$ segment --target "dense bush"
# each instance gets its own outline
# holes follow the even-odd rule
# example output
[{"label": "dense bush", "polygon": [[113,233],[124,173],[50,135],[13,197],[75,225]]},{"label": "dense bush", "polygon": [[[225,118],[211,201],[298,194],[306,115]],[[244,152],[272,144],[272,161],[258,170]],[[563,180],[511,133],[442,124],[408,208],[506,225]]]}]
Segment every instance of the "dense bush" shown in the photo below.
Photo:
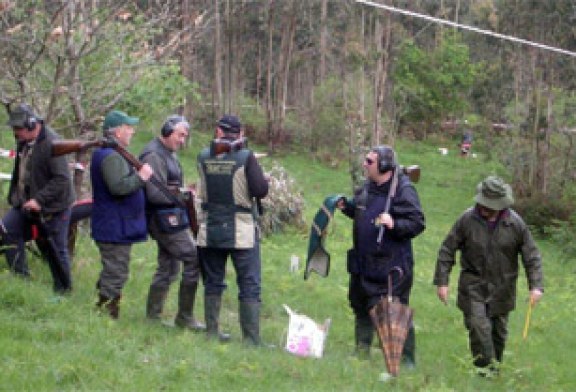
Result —
[{"label": "dense bush", "polygon": [[285,169],[277,164],[268,172],[270,188],[268,196],[262,201],[264,212],[259,223],[265,235],[282,231],[286,226],[291,225],[302,228],[305,226],[303,215],[304,201],[301,191],[297,189],[295,180],[289,176]]},{"label": "dense bush", "polygon": [[517,199],[515,203],[514,208],[523,218],[527,224],[534,228],[535,234],[546,236],[550,232],[548,228],[558,226],[560,222],[567,222],[574,213],[574,206],[563,199],[540,195],[528,198]]},{"label": "dense bush", "polygon": [[574,235],[576,228],[576,215],[572,215],[569,221],[554,221],[553,224],[545,228],[545,232],[555,244],[557,244],[561,251],[562,261],[572,260],[576,258],[576,243],[574,240]]}]

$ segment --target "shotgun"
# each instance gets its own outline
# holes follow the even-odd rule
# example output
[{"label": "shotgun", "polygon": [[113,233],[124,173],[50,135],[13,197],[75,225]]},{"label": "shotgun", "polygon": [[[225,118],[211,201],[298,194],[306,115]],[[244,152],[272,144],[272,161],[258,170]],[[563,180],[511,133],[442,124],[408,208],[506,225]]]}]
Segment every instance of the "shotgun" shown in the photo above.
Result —
[{"label": "shotgun", "polygon": [[[143,163],[141,162],[112,138],[104,138],[92,141],[70,140],[57,140],[53,142],[52,149],[52,156],[58,156],[83,151],[93,147],[112,148],[117,152],[131,165],[138,171],[142,168]],[[153,174],[149,181],[154,185],[173,203],[177,206],[186,209],[190,223],[190,227],[195,237],[197,235],[198,227],[196,212],[194,206],[194,197],[188,197],[185,202],[181,200],[169,189],[167,185],[162,182]]]}]

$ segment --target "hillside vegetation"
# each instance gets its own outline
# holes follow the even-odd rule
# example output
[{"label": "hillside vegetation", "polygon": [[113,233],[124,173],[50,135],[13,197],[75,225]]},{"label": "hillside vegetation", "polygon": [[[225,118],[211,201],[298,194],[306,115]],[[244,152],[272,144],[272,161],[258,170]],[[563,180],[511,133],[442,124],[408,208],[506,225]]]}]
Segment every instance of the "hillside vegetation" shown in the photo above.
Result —
[{"label": "hillside vegetation", "polygon": [[[518,309],[510,315],[508,346],[500,377],[485,380],[472,373],[466,335],[460,311],[455,307],[455,285],[458,273],[452,273],[452,296],[447,307],[441,304],[431,283],[438,247],[458,215],[471,204],[476,184],[489,173],[501,174],[499,165],[486,161],[482,153],[475,159],[463,159],[453,153],[443,156],[438,153],[436,143],[401,143],[397,146],[401,163],[421,165],[422,175],[417,187],[427,219],[427,230],[414,241],[416,268],[412,298],[417,334],[417,368],[386,384],[378,381],[385,364],[376,345],[369,361],[361,361],[353,357],[353,316],[347,301],[347,277],[344,260],[345,251],[351,246],[350,221],[338,212],[331,226],[326,246],[332,257],[330,274],[326,279],[314,274],[307,282],[302,279],[309,231],[291,229],[267,238],[262,243],[263,277],[263,303],[262,332],[264,340],[277,346],[269,349],[251,349],[241,346],[234,271],[230,266],[221,320],[224,327],[233,334],[233,343],[226,345],[206,341],[203,336],[148,322],[144,317],[147,290],[156,265],[155,243],[151,241],[133,247],[130,278],[124,292],[120,320],[116,322],[95,312],[95,285],[100,269],[97,249],[83,228],[73,266],[74,293],[60,300],[52,296],[50,273],[43,261],[30,254],[31,282],[14,278],[2,263],[0,274],[0,381],[1,390],[107,390],[322,391],[340,390],[457,391],[489,390],[494,391],[568,391],[574,387],[573,365],[576,361],[573,330],[576,305],[574,265],[560,262],[560,253],[549,243],[539,242],[544,261],[546,292],[541,304],[534,309],[528,339],[521,338],[527,307],[527,292],[524,274],[519,281]],[[308,225],[325,196],[337,193],[351,194],[347,167],[330,168],[314,162],[307,156],[293,154],[263,159],[266,168],[275,161],[286,168],[300,186],[306,202],[306,221]],[[282,303],[317,320],[332,319],[324,357],[316,360],[296,358],[283,350],[288,322]],[[183,152],[182,157],[189,179],[195,179],[194,157],[205,135],[193,140],[193,148]],[[165,312],[166,320],[176,313],[176,286],[173,286]],[[299,273],[289,272],[291,255],[297,255],[301,261]],[[135,143],[134,152],[149,135],[143,134]],[[195,315],[202,317],[202,298],[201,294]]]}]

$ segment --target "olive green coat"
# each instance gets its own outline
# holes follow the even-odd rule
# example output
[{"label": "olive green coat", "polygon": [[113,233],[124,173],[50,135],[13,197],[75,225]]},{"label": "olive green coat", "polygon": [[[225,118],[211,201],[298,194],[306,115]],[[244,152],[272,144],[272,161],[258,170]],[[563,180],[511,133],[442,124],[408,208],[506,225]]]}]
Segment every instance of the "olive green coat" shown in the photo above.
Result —
[{"label": "olive green coat", "polygon": [[518,276],[518,258],[520,254],[527,278],[529,289],[543,288],[543,279],[540,254],[526,224],[516,212],[510,209],[504,211],[503,215],[497,223],[494,229],[490,229],[486,221],[478,215],[474,206],[463,213],[454,225],[442,244],[438,254],[434,282],[438,286],[448,286],[451,269],[455,263],[456,250],[461,250],[461,270],[458,287],[458,307],[466,314],[471,314],[473,303],[486,303],[491,316],[505,314],[514,309],[516,298],[516,284]]}]

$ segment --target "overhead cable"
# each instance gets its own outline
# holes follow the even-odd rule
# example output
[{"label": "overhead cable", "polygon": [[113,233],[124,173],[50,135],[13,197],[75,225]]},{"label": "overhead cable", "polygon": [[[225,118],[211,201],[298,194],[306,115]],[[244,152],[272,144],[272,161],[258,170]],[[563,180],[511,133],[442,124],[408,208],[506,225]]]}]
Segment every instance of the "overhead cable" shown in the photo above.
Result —
[{"label": "overhead cable", "polygon": [[527,40],[482,29],[471,26],[453,22],[448,20],[438,18],[410,11],[394,7],[365,0],[354,0],[358,3],[405,15],[423,19],[434,22],[486,35],[509,41],[527,45],[530,46],[571,56],[576,58],[576,52],[571,51],[543,44]]}]

